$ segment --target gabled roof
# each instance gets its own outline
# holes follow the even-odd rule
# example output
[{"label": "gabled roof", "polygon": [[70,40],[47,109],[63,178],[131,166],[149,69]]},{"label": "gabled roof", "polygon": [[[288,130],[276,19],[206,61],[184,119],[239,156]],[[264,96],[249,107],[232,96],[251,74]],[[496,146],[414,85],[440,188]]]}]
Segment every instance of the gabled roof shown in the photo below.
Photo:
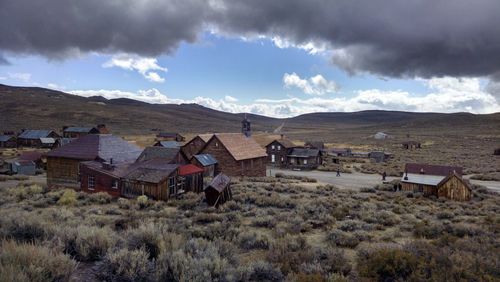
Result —
[{"label": "gabled roof", "polygon": [[18,137],[18,138],[29,139],[36,139],[48,137],[53,131],[51,130],[24,130]]},{"label": "gabled roof", "polygon": [[275,142],[277,142],[283,146],[285,148],[292,148],[297,146],[291,140],[287,138],[281,138],[279,139],[275,139],[267,144],[266,147],[270,145]]},{"label": "gabled roof", "polygon": [[93,132],[95,133],[99,133],[99,131],[97,128],[93,127],[68,127],[63,130],[65,132],[82,133],[89,133]]},{"label": "gabled roof", "polygon": [[319,155],[320,151],[319,149],[299,148],[294,148],[288,156],[293,157],[304,157],[302,158],[316,157]]},{"label": "gabled roof", "polygon": [[126,141],[119,137],[113,135],[91,134],[81,137],[66,145],[53,150],[46,154],[49,157],[55,157],[68,158],[82,160],[95,160],[97,159],[109,161],[111,158],[116,163],[136,160],[143,150],[141,148]]},{"label": "gabled roof", "polygon": [[247,137],[240,133],[222,133],[218,134],[214,134],[210,142],[215,138],[217,138],[233,157],[236,161],[255,158],[266,157],[267,155],[266,151],[251,137]]},{"label": "gabled roof", "polygon": [[193,174],[198,173],[202,173],[203,171],[204,170],[195,165],[191,164],[186,164],[188,165],[181,165],[179,168],[179,174],[180,176],[184,176]]},{"label": "gabled roof", "polygon": [[315,148],[318,149],[322,149],[326,146],[324,146],[324,142],[320,141],[307,141],[304,146],[309,147]]},{"label": "gabled roof", "polygon": [[470,190],[471,190],[470,183],[462,178],[461,174],[460,176],[456,171],[454,171],[451,173],[440,182],[436,185],[439,187],[440,187],[443,185],[452,178],[455,177],[459,179],[463,184],[464,186]]},{"label": "gabled roof", "polygon": [[431,165],[427,164],[421,164],[409,163],[405,165],[405,172],[410,173],[417,174],[421,174],[422,171],[424,173],[422,174],[433,175],[447,176],[454,172],[455,171],[460,177],[463,173],[462,167],[450,166]]},{"label": "gabled roof", "polygon": [[182,143],[175,141],[159,141],[154,145],[156,146],[160,146],[166,148],[180,148],[182,145]]},{"label": "gabled roof", "polygon": [[168,148],[156,146],[150,146],[152,147],[147,147],[145,148],[137,159],[137,161],[147,161],[153,159],[162,159],[167,160],[170,162],[174,160],[179,152],[180,152],[180,148]]},{"label": "gabled roof", "polygon": [[213,136],[215,134],[200,134],[196,136],[199,137],[205,142],[205,143],[209,141]]},{"label": "gabled roof", "polygon": [[0,142],[6,142],[12,139],[15,139],[15,136],[7,135],[0,135]]},{"label": "gabled roof", "polygon": [[220,193],[223,192],[226,187],[230,184],[231,180],[228,176],[221,173],[220,173],[211,181],[210,185],[205,188],[204,190],[205,190],[210,187],[214,189]]},{"label": "gabled roof", "polygon": [[208,166],[213,165],[218,163],[216,159],[210,154],[199,154],[194,156],[199,163],[203,166]]}]

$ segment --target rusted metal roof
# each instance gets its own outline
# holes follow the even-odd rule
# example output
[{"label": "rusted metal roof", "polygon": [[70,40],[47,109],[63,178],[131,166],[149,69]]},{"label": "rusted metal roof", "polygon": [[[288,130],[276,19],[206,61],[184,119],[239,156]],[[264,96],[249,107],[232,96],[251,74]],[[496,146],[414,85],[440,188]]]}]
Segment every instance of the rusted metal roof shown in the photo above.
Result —
[{"label": "rusted metal roof", "polygon": [[146,147],[144,150],[137,159],[137,161],[145,161],[159,158],[164,159],[170,161],[174,161],[177,155],[180,151],[180,148],[168,148],[156,146],[151,146],[153,147]]},{"label": "rusted metal roof", "polygon": [[233,157],[237,161],[241,160],[257,158],[263,157],[267,157],[266,151],[252,138],[244,135],[240,133],[223,133],[219,134],[215,134],[213,138],[217,138]]},{"label": "rusted metal roof", "polygon": [[205,188],[206,189],[210,187],[216,190],[220,193],[223,192],[230,183],[231,181],[230,177],[222,173],[218,175],[211,181],[210,185]]},{"label": "rusted metal roof", "polygon": [[179,175],[184,176],[203,172],[203,169],[198,167],[198,166],[192,164],[189,164],[185,165],[181,165],[179,168]]},{"label": "rusted metal roof", "polygon": [[79,138],[66,145],[53,150],[46,154],[49,157],[55,157],[68,158],[82,160],[95,160],[99,159],[109,161],[111,158],[116,163],[120,162],[133,161],[141,154],[142,150],[141,148],[126,141],[119,137],[112,135],[105,135],[91,134]]},{"label": "rusted metal roof", "polygon": [[460,177],[463,173],[462,167],[454,166],[445,166],[437,165],[421,164],[409,163],[405,165],[405,172],[409,173],[418,174],[437,175],[446,176],[450,175],[454,170]]}]

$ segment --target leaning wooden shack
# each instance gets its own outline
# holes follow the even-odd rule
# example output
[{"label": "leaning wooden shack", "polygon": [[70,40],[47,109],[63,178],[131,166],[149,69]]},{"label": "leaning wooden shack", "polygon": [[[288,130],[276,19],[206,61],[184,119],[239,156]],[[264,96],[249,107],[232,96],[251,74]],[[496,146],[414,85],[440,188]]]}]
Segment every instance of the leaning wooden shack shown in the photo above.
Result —
[{"label": "leaning wooden shack", "polygon": [[204,189],[206,200],[208,205],[217,207],[224,203],[228,200],[232,199],[232,193],[230,185],[231,179],[227,176],[221,173],[215,177],[212,181],[209,186]]}]

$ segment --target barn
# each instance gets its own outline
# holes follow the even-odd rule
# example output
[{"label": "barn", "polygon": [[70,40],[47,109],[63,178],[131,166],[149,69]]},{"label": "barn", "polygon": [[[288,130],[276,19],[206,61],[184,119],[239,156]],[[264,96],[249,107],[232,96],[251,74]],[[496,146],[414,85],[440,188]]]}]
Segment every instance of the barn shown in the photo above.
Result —
[{"label": "barn", "polygon": [[268,163],[277,167],[286,167],[288,162],[287,158],[293,149],[297,147],[292,141],[282,135],[281,135],[280,139],[276,139],[272,141],[266,145],[267,161]]},{"label": "barn", "polygon": [[421,192],[426,196],[432,196],[450,199],[460,201],[466,201],[472,199],[472,193],[470,185],[462,177],[462,167],[441,166],[422,164],[407,164],[405,167],[405,173],[401,180],[401,187],[403,191]]},{"label": "barn", "polygon": [[215,171],[217,167],[218,162],[217,161],[212,155],[208,154],[199,154],[197,155],[193,155],[195,156],[191,159],[191,163],[196,165],[199,167],[203,168],[204,172],[203,175],[206,177],[214,177],[215,175]]},{"label": "barn", "polygon": [[223,174],[219,174],[211,181],[210,185],[204,189],[207,205],[217,207],[224,203],[228,200],[232,199],[232,193],[230,185],[231,179],[227,176]]},{"label": "barn", "polygon": [[179,191],[186,192],[192,192],[199,193],[203,191],[203,176],[204,170],[196,165],[190,164],[182,165],[179,167],[178,174],[179,175],[178,180],[178,187]]},{"label": "barn", "polygon": [[32,147],[36,147],[38,148],[42,147],[41,138],[59,138],[59,135],[55,132],[51,130],[23,130],[19,135],[17,138],[18,146]]},{"label": "barn", "polygon": [[142,151],[139,147],[128,142],[117,136],[106,134],[90,134],[77,139],[66,145],[53,150],[47,153],[47,183],[49,187],[55,187],[59,186],[76,188],[80,188],[79,181],[79,163],[85,161],[112,162],[116,163],[131,162],[135,161]]},{"label": "barn", "polygon": [[321,153],[319,149],[301,148],[294,148],[291,152],[287,157],[288,161],[287,167],[292,169],[296,169],[303,170],[303,169],[308,170],[317,168],[318,166],[322,164],[322,158]]},{"label": "barn", "polygon": [[17,140],[15,136],[9,135],[0,135],[0,148],[13,148],[17,147]]},{"label": "barn", "polygon": [[188,160],[191,160],[194,155],[199,154],[201,150],[211,138],[212,138],[213,134],[201,134],[196,136],[185,144],[186,145],[183,145],[181,149],[184,154]]},{"label": "barn", "polygon": [[210,154],[219,162],[216,170],[216,174],[223,173],[230,176],[253,176],[258,177],[266,175],[266,161],[267,155],[265,150],[251,137],[247,137],[240,133],[223,133],[219,134],[214,134],[210,140],[205,145],[200,152],[203,154]]}]

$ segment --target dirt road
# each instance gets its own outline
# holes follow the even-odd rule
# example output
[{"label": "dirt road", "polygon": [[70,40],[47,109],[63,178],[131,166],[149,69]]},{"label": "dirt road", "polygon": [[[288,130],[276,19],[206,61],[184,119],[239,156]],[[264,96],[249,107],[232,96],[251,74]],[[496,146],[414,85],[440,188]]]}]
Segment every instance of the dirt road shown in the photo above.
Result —
[{"label": "dirt road", "polygon": [[[377,174],[366,174],[358,172],[349,173],[342,173],[340,177],[337,177],[335,172],[313,171],[298,171],[278,169],[274,168],[270,170],[268,167],[267,174],[273,176],[277,173],[280,172],[287,175],[303,176],[316,179],[320,182],[334,185],[340,188],[349,189],[358,189],[366,187],[370,188],[382,183],[382,177]],[[485,186],[489,189],[500,193],[500,182],[496,181],[489,181],[469,180],[474,184]],[[390,181],[394,179],[399,179],[399,177],[387,177],[385,181]],[[469,176],[465,176],[467,179]]]}]

